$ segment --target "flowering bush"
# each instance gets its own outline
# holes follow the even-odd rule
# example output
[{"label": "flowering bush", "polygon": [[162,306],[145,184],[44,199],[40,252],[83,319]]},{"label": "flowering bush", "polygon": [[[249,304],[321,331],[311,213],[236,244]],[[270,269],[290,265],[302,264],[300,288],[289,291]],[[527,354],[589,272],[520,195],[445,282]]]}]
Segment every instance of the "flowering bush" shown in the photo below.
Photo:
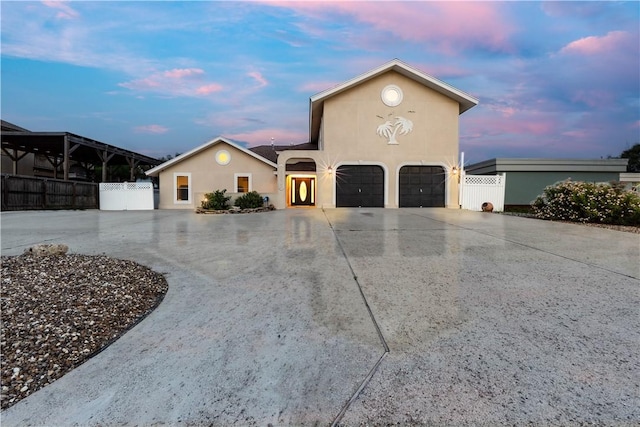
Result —
[{"label": "flowering bush", "polygon": [[532,203],[533,212],[535,216],[542,219],[624,225],[640,225],[640,196],[632,191],[625,191],[623,187],[618,184],[597,184],[567,180],[545,188],[544,193],[536,198]]}]

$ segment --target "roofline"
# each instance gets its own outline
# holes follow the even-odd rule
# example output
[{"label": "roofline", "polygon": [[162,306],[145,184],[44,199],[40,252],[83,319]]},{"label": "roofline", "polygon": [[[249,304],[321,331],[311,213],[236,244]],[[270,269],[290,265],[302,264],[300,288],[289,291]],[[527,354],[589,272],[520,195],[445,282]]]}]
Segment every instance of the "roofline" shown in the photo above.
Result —
[{"label": "roofline", "polygon": [[467,172],[472,173],[520,172],[544,172],[571,171],[594,172],[625,172],[628,163],[628,159],[567,159],[545,158],[494,158],[463,167]]},{"label": "roofline", "polygon": [[150,176],[154,176],[173,165],[193,156],[204,150],[217,144],[223,142],[270,166],[277,169],[277,165],[265,158],[249,150],[226,138],[219,136],[191,150],[165,162],[145,172],[146,175]]},{"label": "roofline", "polygon": [[67,138],[71,142],[79,144],[96,149],[103,150],[108,150],[109,152],[149,163],[157,163],[158,159],[126,149],[102,142],[70,132],[60,131],[3,131],[1,133],[2,136],[16,136],[21,138],[36,137],[62,137]]},{"label": "roofline", "polygon": [[313,142],[314,124],[313,120],[314,104],[321,104],[328,98],[345,91],[356,85],[369,80],[391,70],[395,71],[436,91],[457,101],[459,105],[459,115],[475,106],[479,103],[478,99],[438,79],[410,66],[402,61],[396,58],[376,68],[349,80],[343,83],[316,94],[310,97],[309,106],[309,140]]}]

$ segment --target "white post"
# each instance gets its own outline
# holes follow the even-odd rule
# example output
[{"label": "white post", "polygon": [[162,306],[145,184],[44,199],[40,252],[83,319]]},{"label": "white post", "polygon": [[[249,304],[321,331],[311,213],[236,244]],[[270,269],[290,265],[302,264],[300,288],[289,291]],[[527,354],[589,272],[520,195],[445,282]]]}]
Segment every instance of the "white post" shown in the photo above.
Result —
[{"label": "white post", "polygon": [[459,170],[459,200],[458,204],[460,209],[462,208],[463,195],[464,187],[464,152],[461,152],[461,156]]}]

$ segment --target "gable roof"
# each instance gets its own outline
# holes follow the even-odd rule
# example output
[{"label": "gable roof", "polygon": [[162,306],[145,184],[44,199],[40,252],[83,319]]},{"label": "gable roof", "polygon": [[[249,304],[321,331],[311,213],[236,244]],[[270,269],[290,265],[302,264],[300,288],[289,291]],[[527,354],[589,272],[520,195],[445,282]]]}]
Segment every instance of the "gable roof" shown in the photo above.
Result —
[{"label": "gable roof", "polygon": [[203,151],[220,143],[225,143],[264,163],[272,167],[277,169],[277,165],[269,160],[227,139],[223,137],[218,137],[202,145],[165,162],[145,172],[149,176],[156,176],[161,172],[169,167],[179,163]]},{"label": "gable roof", "polygon": [[317,144],[303,143],[302,144],[288,145],[262,145],[249,148],[250,150],[263,157],[275,163],[276,163],[279,152],[283,151],[292,150],[318,150]]},{"label": "gable roof", "polygon": [[309,120],[309,138],[311,142],[317,142],[324,103],[325,100],[331,97],[350,89],[355,86],[372,79],[380,75],[392,70],[456,101],[459,105],[459,115],[478,104],[478,99],[443,82],[406,64],[398,59],[395,59],[391,61],[341,84],[326,90],[310,97]]}]

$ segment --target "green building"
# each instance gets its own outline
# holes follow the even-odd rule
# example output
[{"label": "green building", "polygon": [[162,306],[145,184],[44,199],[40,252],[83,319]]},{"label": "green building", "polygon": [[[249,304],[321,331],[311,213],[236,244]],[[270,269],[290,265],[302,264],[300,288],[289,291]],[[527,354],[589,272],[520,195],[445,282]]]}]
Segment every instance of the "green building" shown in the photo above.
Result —
[{"label": "green building", "polygon": [[620,174],[626,172],[628,159],[597,159],[593,160],[575,159],[506,158],[495,158],[464,167],[466,175],[506,175],[505,200],[505,207],[529,205],[537,196],[542,194],[545,187],[569,179],[576,181],[599,183],[606,183],[620,180]]}]

